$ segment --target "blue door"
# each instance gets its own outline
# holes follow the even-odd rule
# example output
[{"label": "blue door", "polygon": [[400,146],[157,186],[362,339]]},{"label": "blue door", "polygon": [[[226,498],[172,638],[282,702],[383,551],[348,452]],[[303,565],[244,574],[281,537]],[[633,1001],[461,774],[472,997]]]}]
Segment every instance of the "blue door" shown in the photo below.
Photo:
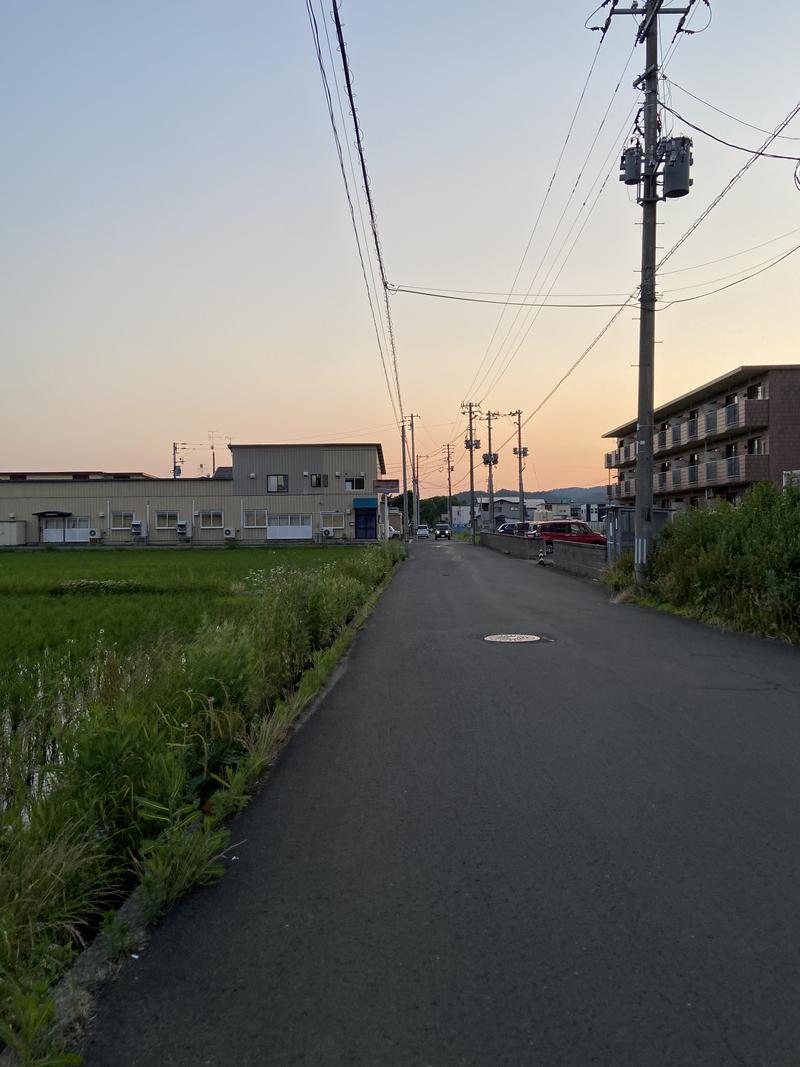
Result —
[{"label": "blue door", "polygon": [[364,540],[377,538],[377,509],[355,508],[355,535],[356,539]]}]

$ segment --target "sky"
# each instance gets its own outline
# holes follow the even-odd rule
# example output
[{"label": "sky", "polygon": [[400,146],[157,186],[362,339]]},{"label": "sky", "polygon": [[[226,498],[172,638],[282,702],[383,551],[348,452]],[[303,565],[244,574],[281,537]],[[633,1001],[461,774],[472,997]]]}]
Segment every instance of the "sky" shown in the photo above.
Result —
[{"label": "sky", "polygon": [[[209,471],[208,431],[237,442],[374,440],[383,442],[390,474],[400,474],[401,448],[380,360],[303,0],[140,0],[134,3],[6,1],[0,8],[0,133],[2,137],[0,277],[0,470],[103,469],[170,473],[173,440],[200,446],[183,452],[185,474]],[[617,177],[617,161],[638,96],[631,84],[644,65],[632,17],[616,17],[602,45],[560,165],[555,167],[600,37],[584,27],[593,3],[341,0],[341,10],[388,279],[407,286],[508,294],[539,211],[539,222],[514,291],[553,291],[552,301],[616,303],[637,285],[641,210]],[[396,293],[391,299],[404,411],[416,413],[423,496],[446,487],[443,445],[453,443],[454,486],[464,490],[468,465],[460,403],[480,399],[484,410],[532,412],[613,314],[613,308],[543,308],[497,383],[493,379],[526,321],[506,314],[492,340],[502,307]],[[685,118],[727,140],[757,148],[765,137],[687,95],[685,90],[755,126],[772,130],[797,101],[796,58],[800,8],[794,1],[714,0],[711,25],[668,50],[677,18],[661,19],[673,105]],[[657,321],[656,402],[665,401],[744,363],[799,363],[798,255],[726,292],[664,310]],[[631,307],[524,429],[527,489],[603,483],[603,432],[635,416],[638,321]],[[701,293],[758,268],[799,241],[800,201],[791,162],[761,158],[668,263],[658,287],[675,298]],[[748,157],[695,133],[692,194],[659,206],[659,245],[669,249]],[[511,418],[496,420],[497,485],[516,485]],[[799,118],[775,144],[776,152],[800,154]],[[690,26],[702,30],[709,11],[698,1]],[[492,374],[474,380],[486,351]],[[475,433],[487,445],[485,422]]]}]

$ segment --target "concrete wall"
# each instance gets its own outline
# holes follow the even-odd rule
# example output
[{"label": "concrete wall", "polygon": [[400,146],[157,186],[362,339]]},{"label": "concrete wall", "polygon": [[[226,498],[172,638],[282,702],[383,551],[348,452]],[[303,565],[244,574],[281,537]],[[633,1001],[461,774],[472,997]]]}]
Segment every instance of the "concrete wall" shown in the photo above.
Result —
[{"label": "concrete wall", "polygon": [[[547,563],[554,565],[557,569],[583,577],[598,578],[606,566],[606,546],[575,543],[554,540],[552,544],[552,553],[545,556]],[[540,559],[540,551],[546,551],[545,542],[539,538],[532,539],[481,532],[480,537],[481,546],[518,558],[536,560]]]}]

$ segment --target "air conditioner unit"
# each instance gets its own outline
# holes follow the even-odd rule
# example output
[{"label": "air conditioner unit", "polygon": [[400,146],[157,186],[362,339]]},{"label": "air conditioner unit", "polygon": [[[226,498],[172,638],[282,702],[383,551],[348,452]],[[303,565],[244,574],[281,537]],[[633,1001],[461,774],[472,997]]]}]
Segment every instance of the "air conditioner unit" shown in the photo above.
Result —
[{"label": "air conditioner unit", "polygon": [[236,531],[232,528],[226,527],[223,532],[225,540],[230,540],[235,539]]},{"label": "air conditioner unit", "polygon": [[95,542],[100,540],[102,536],[101,532],[97,529],[93,528],[89,530],[89,540]]},{"label": "air conditioner unit", "polygon": [[144,538],[147,534],[147,523],[143,520],[133,520],[131,523],[131,534],[136,538]]},{"label": "air conditioner unit", "polygon": [[192,523],[188,520],[181,520],[179,519],[176,524],[176,531],[179,538],[189,539],[192,535]]},{"label": "air conditioner unit", "polygon": [[328,527],[324,527],[322,530],[323,538],[329,538],[334,536],[334,532],[333,528]]}]

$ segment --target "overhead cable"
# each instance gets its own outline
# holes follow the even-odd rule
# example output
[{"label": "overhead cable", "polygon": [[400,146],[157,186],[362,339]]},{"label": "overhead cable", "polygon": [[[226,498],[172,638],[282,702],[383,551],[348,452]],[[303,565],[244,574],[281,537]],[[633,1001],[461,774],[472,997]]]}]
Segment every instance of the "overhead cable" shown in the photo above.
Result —
[{"label": "overhead cable", "polygon": [[391,350],[394,376],[401,416],[403,418],[403,407],[398,368],[396,345],[387,288],[387,278],[379,235],[376,215],[366,163],[363,142],[363,136],[359,121],[354,99],[351,74],[339,11],[339,0],[334,0],[332,10],[340,52],[345,82],[356,138],[356,144],[361,170],[377,260],[384,289],[385,310]]},{"label": "overhead cable", "polygon": [[340,169],[346,193],[352,226],[356,242],[363,277],[370,307],[378,349],[395,420],[399,422],[400,418],[388,372],[386,360],[378,326],[378,317],[374,306],[369,284],[363,251],[356,222],[354,205],[347,177],[341,143],[334,113],[332,98],[322,53],[318,26],[311,0],[306,0],[306,4],[313,40],[338,157]]}]

